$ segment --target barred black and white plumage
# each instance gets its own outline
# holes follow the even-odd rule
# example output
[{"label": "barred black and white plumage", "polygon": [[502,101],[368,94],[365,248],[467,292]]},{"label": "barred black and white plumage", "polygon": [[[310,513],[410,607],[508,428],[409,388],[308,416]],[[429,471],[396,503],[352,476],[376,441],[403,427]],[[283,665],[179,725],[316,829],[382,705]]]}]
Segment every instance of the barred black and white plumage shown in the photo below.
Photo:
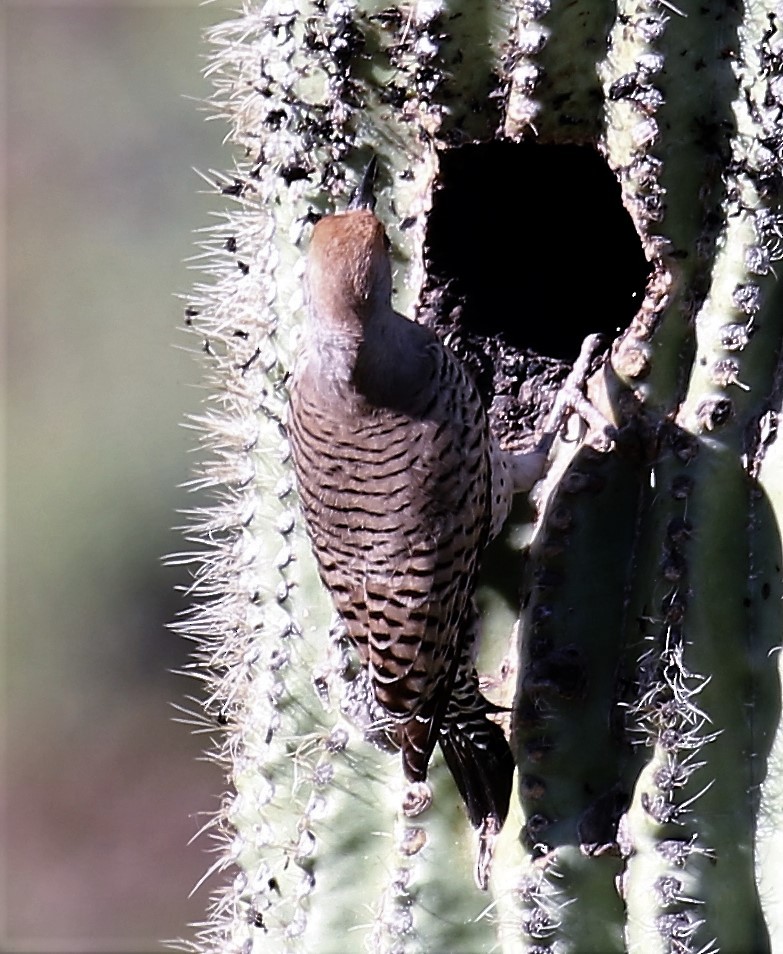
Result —
[{"label": "barred black and white plumage", "polygon": [[408,780],[424,781],[435,744],[440,743],[474,826],[488,833],[499,831],[508,811],[514,762],[502,729],[486,717],[492,708],[479,691],[474,662],[476,625],[473,598],[481,553],[491,532],[493,483],[491,441],[487,416],[472,378],[432,331],[395,313],[391,307],[391,274],[382,225],[369,208],[358,208],[322,219],[315,227],[307,262],[309,326],[290,389],[289,435],[302,508],[322,579],[368,672],[377,702],[390,721]]}]

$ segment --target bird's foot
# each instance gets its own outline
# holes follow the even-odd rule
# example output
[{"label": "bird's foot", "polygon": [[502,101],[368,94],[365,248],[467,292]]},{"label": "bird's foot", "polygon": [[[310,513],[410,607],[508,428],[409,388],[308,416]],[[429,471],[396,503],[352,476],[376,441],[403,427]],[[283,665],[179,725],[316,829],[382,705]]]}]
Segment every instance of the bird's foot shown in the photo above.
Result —
[{"label": "bird's foot", "polygon": [[496,818],[490,816],[485,819],[479,830],[479,835],[477,857],[475,873],[475,881],[480,890],[486,891],[488,887],[494,853],[495,843],[500,830]]}]

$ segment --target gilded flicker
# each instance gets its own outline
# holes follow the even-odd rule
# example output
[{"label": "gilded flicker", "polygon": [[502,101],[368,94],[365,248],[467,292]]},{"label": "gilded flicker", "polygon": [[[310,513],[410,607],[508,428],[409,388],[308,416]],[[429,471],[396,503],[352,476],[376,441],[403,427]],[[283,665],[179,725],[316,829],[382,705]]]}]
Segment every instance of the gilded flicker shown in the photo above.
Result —
[{"label": "gilded flicker", "polygon": [[[306,274],[309,321],[290,389],[289,435],[301,503],[320,574],[368,673],[377,703],[388,718],[392,735],[401,750],[404,775],[412,782],[424,782],[434,746],[439,742],[473,825],[487,839],[500,829],[508,812],[514,764],[503,730],[486,716],[495,709],[480,693],[474,664],[477,622],[473,599],[481,551],[508,511],[508,490],[531,486],[543,469],[544,455],[530,455],[520,472],[512,474],[505,459],[494,450],[485,410],[471,376],[431,330],[395,312],[391,305],[392,279],[384,228],[373,213],[370,171],[348,210],[319,220],[312,233]],[[478,879],[486,886],[480,860]]]}]

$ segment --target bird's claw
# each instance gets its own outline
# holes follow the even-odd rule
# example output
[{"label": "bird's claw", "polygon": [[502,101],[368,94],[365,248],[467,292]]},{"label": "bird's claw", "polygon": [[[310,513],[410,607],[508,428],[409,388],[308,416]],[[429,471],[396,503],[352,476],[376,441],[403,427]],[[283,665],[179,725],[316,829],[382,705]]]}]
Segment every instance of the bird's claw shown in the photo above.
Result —
[{"label": "bird's claw", "polygon": [[489,883],[496,840],[499,833],[499,827],[496,819],[488,816],[484,821],[479,831],[479,840],[476,867],[474,874],[476,883],[480,890],[486,891]]}]

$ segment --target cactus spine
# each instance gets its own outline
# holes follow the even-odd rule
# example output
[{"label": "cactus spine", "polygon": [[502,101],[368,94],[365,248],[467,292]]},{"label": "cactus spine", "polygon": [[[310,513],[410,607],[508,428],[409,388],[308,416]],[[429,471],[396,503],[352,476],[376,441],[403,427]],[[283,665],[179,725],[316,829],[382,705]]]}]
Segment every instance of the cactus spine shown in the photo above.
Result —
[{"label": "cactus spine", "polygon": [[[481,4],[436,0],[399,8],[374,2],[266,0],[212,31],[215,105],[243,153],[231,175],[214,178],[232,208],[205,239],[207,281],[193,292],[187,318],[201,338],[214,397],[199,418],[206,458],[194,482],[214,489],[214,506],[193,516],[195,609],[183,627],[198,643],[193,672],[207,684],[205,709],[216,722],[216,756],[226,764],[229,787],[212,825],[223,882],[192,946],[197,951],[537,951],[783,951],[783,904],[775,867],[783,821],[779,654],[781,639],[781,453],[776,424],[780,408],[783,298],[775,264],[783,255],[781,188],[783,133],[783,11],[773,1],[511,0]],[[471,836],[441,765],[432,768],[435,803],[417,820],[398,814],[402,784],[397,759],[365,743],[356,724],[363,688],[349,650],[330,629],[330,615],[301,526],[281,421],[303,307],[303,256],[312,216],[343,205],[371,149],[383,160],[378,209],[392,239],[397,310],[413,314],[426,281],[425,236],[441,152],[499,137],[590,144],[614,171],[652,268],[644,300],[591,386],[591,395],[622,428],[612,453],[562,445],[538,501],[540,516],[525,567],[507,566],[512,587],[521,577],[524,597],[516,645],[492,580],[487,581],[489,648],[498,658],[510,644],[517,680],[512,719],[521,813],[506,825],[492,880],[493,902],[473,888]]]}]

